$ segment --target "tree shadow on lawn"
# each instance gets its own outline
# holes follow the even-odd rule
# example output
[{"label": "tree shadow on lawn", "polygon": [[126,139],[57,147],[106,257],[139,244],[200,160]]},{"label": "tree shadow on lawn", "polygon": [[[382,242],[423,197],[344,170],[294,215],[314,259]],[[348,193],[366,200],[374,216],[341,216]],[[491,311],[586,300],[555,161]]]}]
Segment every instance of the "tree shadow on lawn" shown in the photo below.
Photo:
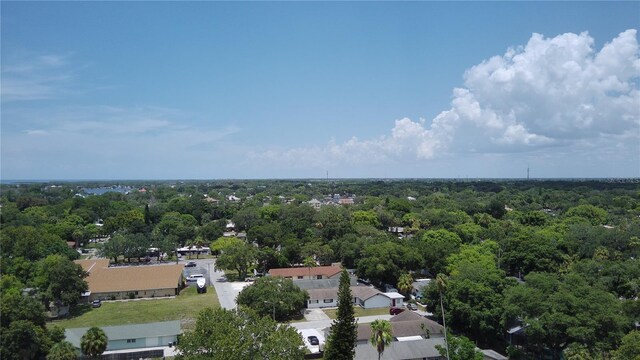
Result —
[{"label": "tree shadow on lawn", "polygon": [[92,308],[91,304],[83,303],[71,307],[69,313],[66,317],[63,318],[68,319],[70,319],[81,316],[86,313],[92,310]]}]

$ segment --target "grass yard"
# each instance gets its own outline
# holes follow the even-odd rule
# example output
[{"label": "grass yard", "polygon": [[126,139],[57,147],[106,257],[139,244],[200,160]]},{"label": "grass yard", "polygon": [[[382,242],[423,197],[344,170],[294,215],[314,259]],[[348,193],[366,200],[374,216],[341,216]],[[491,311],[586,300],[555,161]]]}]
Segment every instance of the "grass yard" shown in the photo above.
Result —
[{"label": "grass yard", "polygon": [[[389,315],[389,308],[384,308],[364,309],[359,306],[354,306],[354,313],[355,317],[369,316],[380,315]],[[337,309],[323,309],[326,315],[332,319],[336,319]]]},{"label": "grass yard", "polygon": [[188,323],[193,322],[202,308],[207,307],[220,307],[214,286],[208,287],[206,294],[197,294],[195,285],[184,288],[178,297],[167,299],[144,299],[128,301],[103,302],[101,307],[92,309],[90,304],[83,304],[76,307],[72,312],[71,318],[52,321],[48,325],[57,325],[68,328],[146,323],[173,320],[181,320]]}]

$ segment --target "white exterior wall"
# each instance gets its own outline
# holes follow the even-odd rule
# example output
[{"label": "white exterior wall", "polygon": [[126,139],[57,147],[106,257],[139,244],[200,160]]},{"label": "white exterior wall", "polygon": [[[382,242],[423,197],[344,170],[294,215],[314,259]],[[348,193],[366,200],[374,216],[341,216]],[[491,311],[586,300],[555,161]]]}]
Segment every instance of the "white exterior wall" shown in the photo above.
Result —
[{"label": "white exterior wall", "polygon": [[364,305],[363,308],[367,309],[376,308],[391,307],[391,300],[387,297],[381,294],[378,294],[364,301]]},{"label": "white exterior wall", "polygon": [[315,303],[316,299],[310,300],[308,301],[307,306],[309,308],[318,308],[337,307],[338,305],[338,301],[337,297],[333,299],[330,299],[333,301],[325,304],[324,299],[317,299],[319,303]]}]

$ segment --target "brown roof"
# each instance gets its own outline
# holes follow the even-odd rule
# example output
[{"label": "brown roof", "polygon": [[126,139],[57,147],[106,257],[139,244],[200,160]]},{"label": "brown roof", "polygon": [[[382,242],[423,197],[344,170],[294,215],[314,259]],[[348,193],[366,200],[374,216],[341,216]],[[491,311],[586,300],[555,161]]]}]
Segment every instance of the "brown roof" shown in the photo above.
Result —
[{"label": "brown roof", "polygon": [[316,267],[306,267],[284,268],[271,269],[268,273],[272,276],[293,277],[302,276],[314,276],[321,275],[330,277],[335,275],[341,272],[343,270],[339,267],[335,266],[320,266]]},{"label": "brown roof", "polygon": [[82,266],[85,271],[89,271],[89,275],[86,279],[89,286],[89,290],[94,293],[155,290],[164,289],[177,288],[181,279],[184,264],[158,265],[124,266],[122,267],[108,267],[109,259],[99,259],[97,260],[83,260],[75,261]]},{"label": "brown roof", "polygon": [[367,300],[372,297],[379,294],[383,294],[380,291],[372,287],[364,286],[352,286],[351,289],[352,295],[359,298],[363,300]]},{"label": "brown roof", "polygon": [[75,260],[74,262],[77,264],[81,265],[84,271],[88,271],[89,272],[93,270],[95,267],[95,269],[102,268],[107,268],[109,265],[109,259],[86,259],[84,260]]},{"label": "brown roof", "polygon": [[[412,311],[406,310],[390,319],[392,330],[392,336],[394,337],[421,336],[426,337],[426,330],[429,331],[430,336],[435,337],[444,336],[444,330],[443,326],[431,320],[427,319]],[[358,324],[358,332],[357,337],[358,341],[364,340],[368,341],[371,335],[370,323]]]}]

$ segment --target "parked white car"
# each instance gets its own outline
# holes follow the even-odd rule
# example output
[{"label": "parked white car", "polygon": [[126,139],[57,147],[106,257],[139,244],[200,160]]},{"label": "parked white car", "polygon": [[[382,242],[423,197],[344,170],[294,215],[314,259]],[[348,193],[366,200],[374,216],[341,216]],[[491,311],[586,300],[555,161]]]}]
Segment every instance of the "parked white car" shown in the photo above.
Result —
[{"label": "parked white car", "polygon": [[202,274],[193,274],[188,276],[187,275],[186,281],[189,282],[195,282],[199,279],[204,279],[204,275]]}]

